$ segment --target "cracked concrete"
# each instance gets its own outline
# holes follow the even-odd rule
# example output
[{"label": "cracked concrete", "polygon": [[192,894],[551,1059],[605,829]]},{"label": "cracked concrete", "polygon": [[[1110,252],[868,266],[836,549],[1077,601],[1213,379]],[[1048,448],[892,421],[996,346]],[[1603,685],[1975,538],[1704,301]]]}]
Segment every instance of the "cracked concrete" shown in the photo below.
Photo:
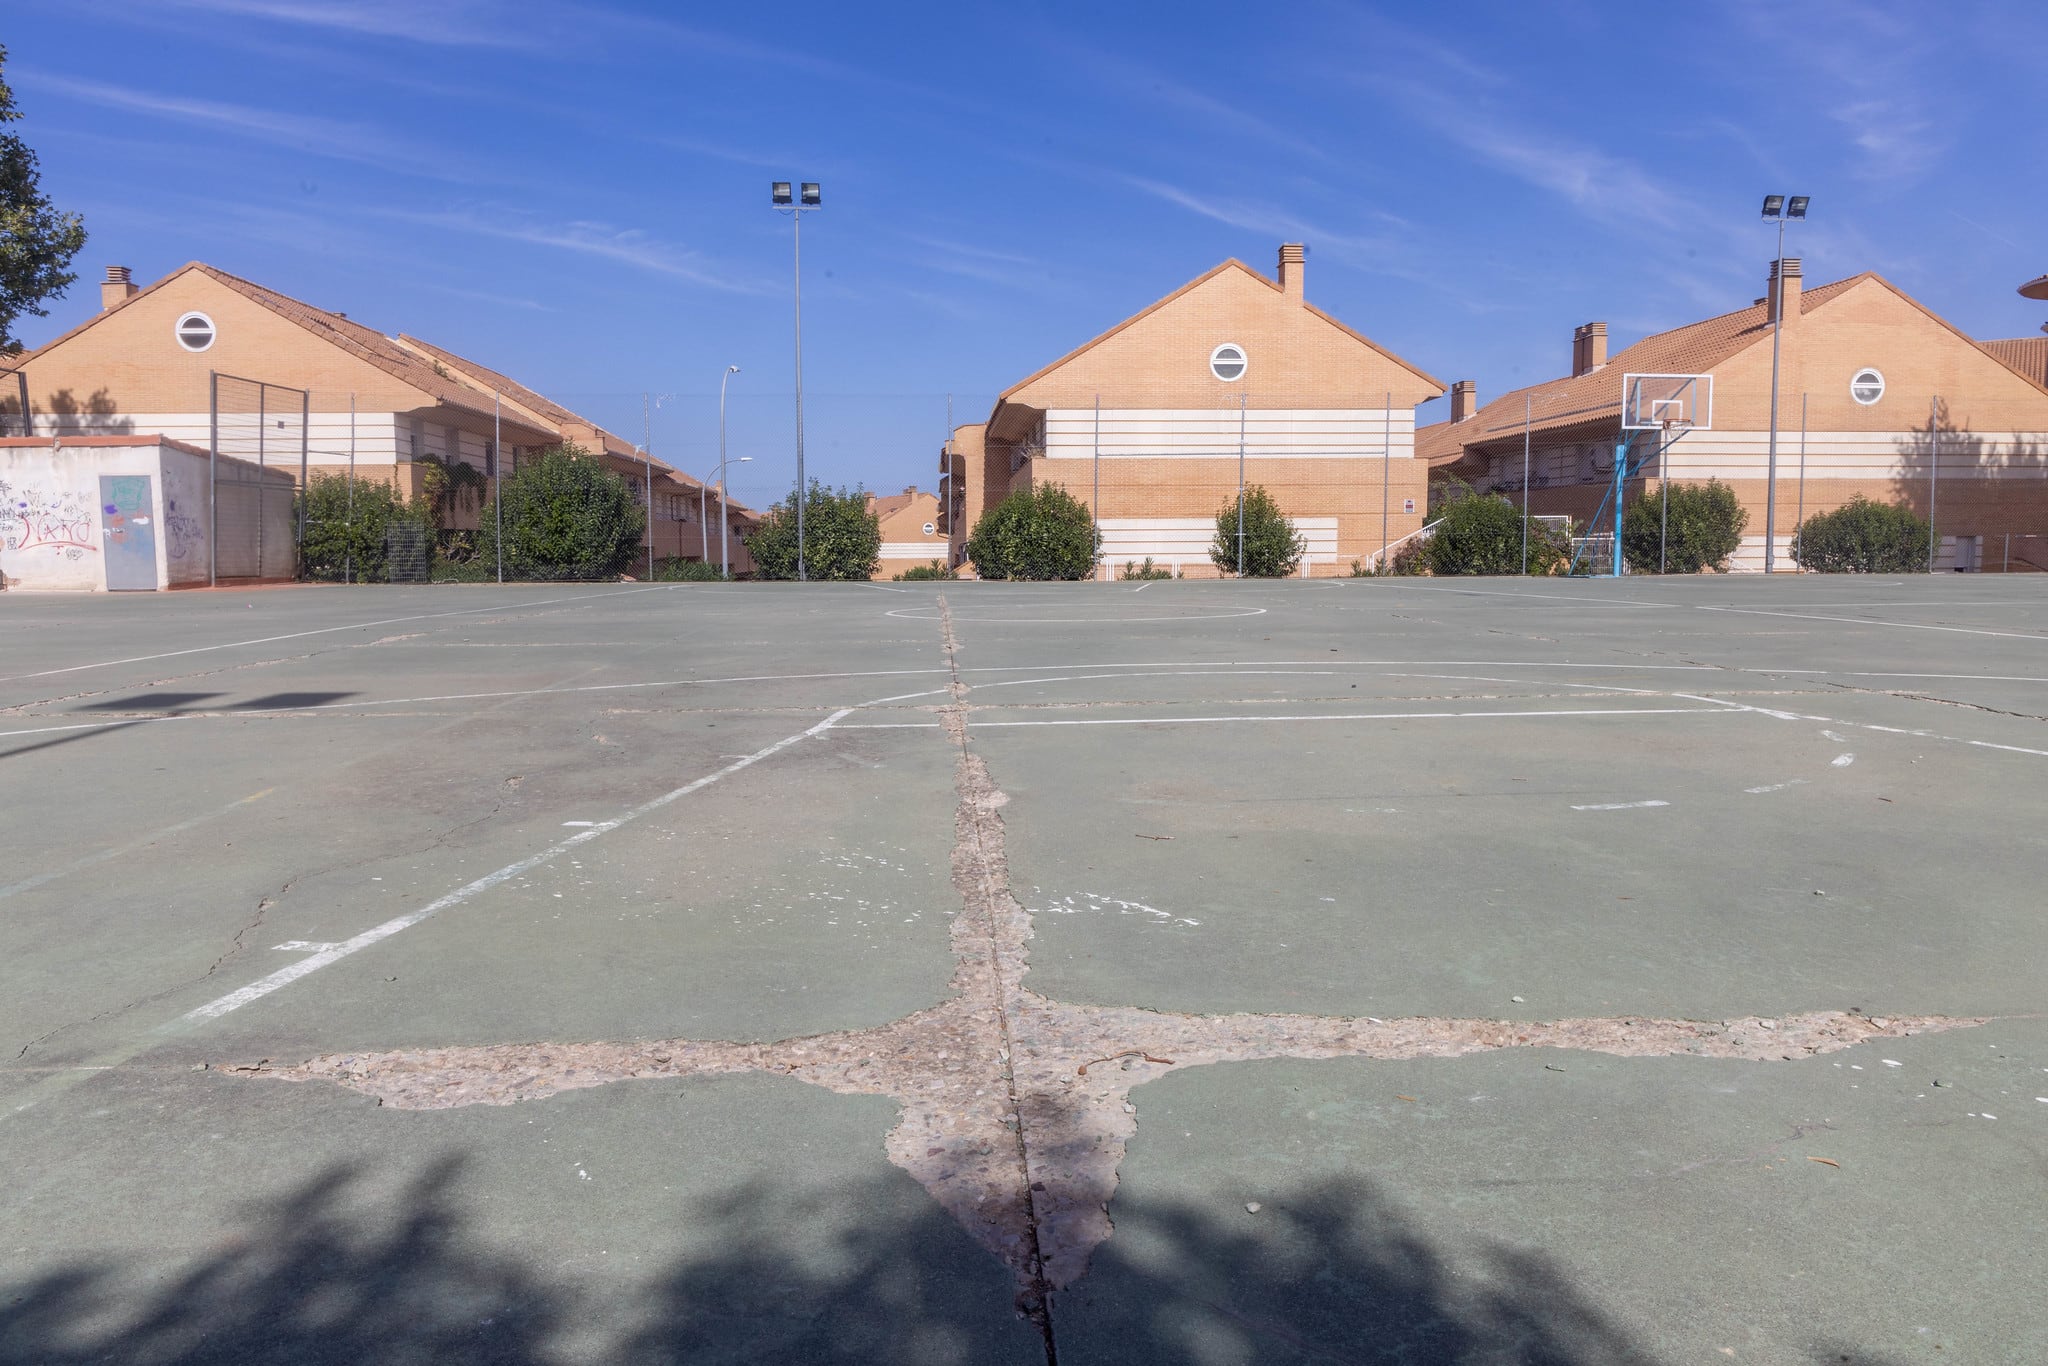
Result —
[{"label": "cracked concrete", "polygon": [[644,1042],[539,1043],[324,1055],[296,1065],[225,1068],[271,1079],[334,1082],[402,1110],[510,1104],[614,1082],[757,1072],[785,1076],[840,1093],[890,1096],[902,1108],[884,1143],[890,1157],[1016,1277],[1019,1307],[1049,1332],[1050,1294],[1075,1283],[1112,1229],[1108,1212],[1126,1147],[1138,1125],[1133,1089],[1180,1068],[1274,1058],[1448,1058],[1513,1049],[1566,1049],[1626,1056],[1685,1056],[1770,1062],[1811,1058],[1874,1040],[1981,1025],[1980,1017],[1876,1016],[1833,1010],[1712,1022],[1636,1017],[1528,1021],[1430,1017],[1388,1019],[1284,1014],[1199,1015],[1057,1002],[1026,987],[1033,918],[1011,892],[1001,812],[1008,800],[970,744],[967,696],[943,597],[941,622],[953,680],[939,718],[956,750],[953,880],[963,902],[949,929],[954,966],[947,1000],[884,1025],[766,1043],[673,1039]]}]

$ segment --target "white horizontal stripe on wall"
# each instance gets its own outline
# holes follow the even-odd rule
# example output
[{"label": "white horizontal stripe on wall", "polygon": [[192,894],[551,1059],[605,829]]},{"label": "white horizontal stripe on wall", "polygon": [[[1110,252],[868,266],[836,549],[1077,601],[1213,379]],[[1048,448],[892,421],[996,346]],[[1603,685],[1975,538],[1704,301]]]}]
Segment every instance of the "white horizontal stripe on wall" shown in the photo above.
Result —
[{"label": "white horizontal stripe on wall", "polygon": [[[135,413],[109,416],[36,414],[36,430],[39,435],[84,434],[162,435],[206,450],[210,440],[210,416],[203,411],[195,413]],[[294,407],[284,414],[266,414],[263,441],[257,441],[257,414],[223,411],[220,426],[220,453],[255,461],[260,445],[264,461],[297,465],[299,449],[299,411]],[[358,413],[355,423],[355,454],[358,465],[391,465],[409,450],[409,420],[387,413]],[[350,446],[350,417],[347,411],[309,413],[307,424],[308,464],[347,466]]]},{"label": "white horizontal stripe on wall", "polygon": [[908,542],[882,542],[879,554],[882,559],[910,559],[922,561],[936,557],[943,558],[948,550],[948,541],[936,538],[930,541]]},{"label": "white horizontal stripe on wall", "polygon": [[[1809,432],[1804,440],[1804,467],[1808,478],[1882,479],[1918,474],[1924,477],[1934,463],[1926,432],[1871,433]],[[1942,434],[1937,464],[1942,475],[1973,473],[2048,476],[2048,433],[2003,432]],[[1769,465],[1768,432],[1715,432],[1690,435],[1674,443],[1665,456],[1672,478],[1750,479],[1766,477]],[[1776,467],[1781,478],[1800,469],[1802,445],[1798,431],[1779,432]],[[1647,472],[1656,474],[1656,461],[1652,461]],[[1519,465],[1503,474],[1519,475]]]},{"label": "white horizontal stripe on wall", "polygon": [[1052,409],[1045,416],[1047,458],[1092,458],[1099,451],[1106,458],[1129,456],[1237,456],[1241,438],[1247,458],[1381,458],[1390,441],[1395,457],[1406,458],[1413,449],[1413,412],[1397,410],[1390,417],[1385,410],[1297,410],[1251,409],[1241,415],[1235,407],[1204,410],[1103,410],[1099,426],[1093,409]]},{"label": "white horizontal stripe on wall", "polygon": [[[1148,557],[1189,561],[1205,560],[1217,532],[1218,522],[1214,516],[1203,518],[1104,518],[1097,524],[1102,534],[1102,560],[1119,566],[1126,560]],[[1311,555],[1335,555],[1337,545],[1337,519],[1333,517],[1300,517],[1291,519]]]}]

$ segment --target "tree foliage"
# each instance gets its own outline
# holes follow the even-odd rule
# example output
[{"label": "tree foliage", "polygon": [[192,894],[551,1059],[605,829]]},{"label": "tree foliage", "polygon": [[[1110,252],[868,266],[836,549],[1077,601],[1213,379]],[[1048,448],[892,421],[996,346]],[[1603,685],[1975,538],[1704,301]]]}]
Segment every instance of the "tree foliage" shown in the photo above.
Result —
[{"label": "tree foliage", "polygon": [[1860,494],[1833,511],[1808,517],[1797,529],[1791,552],[1796,563],[1810,571],[1836,573],[1916,573],[1928,571],[1932,526],[1904,506],[1877,503]]},{"label": "tree foliage", "polygon": [[[879,519],[864,488],[832,489],[813,479],[804,504],[803,567],[806,578],[816,581],[867,581],[880,565],[881,533]],[[754,560],[757,579],[792,580],[798,577],[798,534],[795,498],[778,502],[743,540]]]},{"label": "tree foliage", "polygon": [[1569,567],[1569,539],[1547,523],[1523,516],[1522,510],[1503,494],[1478,494],[1462,486],[1446,491],[1434,532],[1423,542],[1420,557],[1433,575],[1517,575],[1524,572],[1524,538],[1526,521],[1527,553],[1526,573],[1538,575],[1558,574]]},{"label": "tree foliage", "polygon": [[392,485],[371,479],[350,480],[341,474],[315,474],[300,497],[299,513],[304,517],[305,534],[300,557],[301,578],[334,582],[383,582],[387,577],[388,532],[395,526],[418,527],[424,536],[431,520],[424,504],[403,500]]},{"label": "tree foliage", "polygon": [[1725,571],[1730,557],[1739,549],[1748,518],[1733,489],[1714,478],[1706,483],[1675,483],[1669,486],[1668,523],[1663,496],[1640,495],[1624,508],[1622,540],[1625,562],[1632,573],[1653,573],[1662,572],[1691,574],[1706,570]]},{"label": "tree foliage", "polygon": [[[61,296],[77,277],[65,268],[87,239],[80,215],[57,211],[40,189],[38,160],[34,152],[13,133],[0,133],[0,356],[18,353],[23,347],[12,331],[16,320],[23,315],[47,316],[42,300]],[[0,45],[0,127],[21,119],[4,78],[6,49]]]},{"label": "tree foliage", "polygon": [[464,461],[424,455],[415,462],[422,467],[421,491],[437,528],[445,530],[456,511],[481,506],[489,493],[489,480],[483,471]]},{"label": "tree foliage", "polygon": [[[574,445],[546,449],[502,480],[503,557],[506,576],[532,580],[612,579],[628,569],[638,555],[645,516],[624,479]],[[477,536],[478,560],[494,566],[499,550],[498,507],[487,502],[480,514]]]},{"label": "tree foliage", "polygon": [[[1263,486],[1253,485],[1242,490],[1242,566],[1245,577],[1286,577],[1297,571],[1307,543]],[[1213,563],[1224,573],[1236,573],[1239,566],[1240,499],[1232,498],[1217,513],[1215,537],[1208,552]]]},{"label": "tree foliage", "polygon": [[982,514],[967,542],[966,551],[981,578],[1008,580],[1081,580],[1093,574],[1100,551],[1100,538],[1089,508],[1058,484],[1044,484],[1014,493]]}]

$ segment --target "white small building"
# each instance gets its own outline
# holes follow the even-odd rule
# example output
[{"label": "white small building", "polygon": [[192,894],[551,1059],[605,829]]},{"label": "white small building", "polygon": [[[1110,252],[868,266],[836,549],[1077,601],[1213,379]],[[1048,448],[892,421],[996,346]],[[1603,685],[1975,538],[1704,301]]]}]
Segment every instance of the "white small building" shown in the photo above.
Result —
[{"label": "white small building", "polygon": [[142,591],[215,583],[290,579],[295,568],[294,479],[290,471],[224,456],[213,462],[201,448],[155,434],[0,438],[0,587],[9,590]]}]

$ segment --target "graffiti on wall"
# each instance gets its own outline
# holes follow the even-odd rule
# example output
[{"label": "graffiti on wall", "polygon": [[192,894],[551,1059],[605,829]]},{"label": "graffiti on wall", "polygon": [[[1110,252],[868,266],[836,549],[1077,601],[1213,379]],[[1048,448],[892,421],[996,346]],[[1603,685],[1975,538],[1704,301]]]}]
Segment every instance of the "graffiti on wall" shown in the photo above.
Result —
[{"label": "graffiti on wall", "polygon": [[17,489],[0,480],[0,547],[11,551],[50,550],[75,561],[88,552],[100,553],[96,534],[97,508],[76,491],[57,493],[35,488]]},{"label": "graffiti on wall", "polygon": [[189,512],[181,511],[177,499],[167,497],[165,525],[167,536],[167,555],[170,562],[178,564],[204,551],[204,529],[200,520]]}]

